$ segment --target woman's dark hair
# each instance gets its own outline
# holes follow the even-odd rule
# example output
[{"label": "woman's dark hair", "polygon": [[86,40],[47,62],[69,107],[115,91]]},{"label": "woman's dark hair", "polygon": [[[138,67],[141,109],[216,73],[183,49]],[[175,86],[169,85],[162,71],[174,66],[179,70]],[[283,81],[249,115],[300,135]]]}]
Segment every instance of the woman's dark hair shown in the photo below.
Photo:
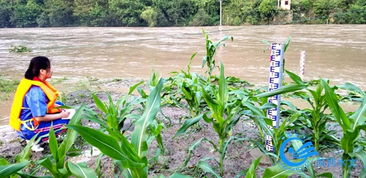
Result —
[{"label": "woman's dark hair", "polygon": [[25,78],[31,80],[33,80],[34,77],[39,76],[40,71],[41,69],[48,70],[50,69],[50,60],[46,57],[42,56],[38,56],[33,58],[32,58],[29,66],[26,72],[25,73]]}]

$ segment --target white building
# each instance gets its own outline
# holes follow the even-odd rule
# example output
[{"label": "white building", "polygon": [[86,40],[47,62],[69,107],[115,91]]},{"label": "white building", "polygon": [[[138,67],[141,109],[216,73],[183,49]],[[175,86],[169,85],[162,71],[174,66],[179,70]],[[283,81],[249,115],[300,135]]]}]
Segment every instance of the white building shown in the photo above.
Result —
[{"label": "white building", "polygon": [[278,7],[284,10],[290,10],[291,8],[291,0],[278,0]]}]

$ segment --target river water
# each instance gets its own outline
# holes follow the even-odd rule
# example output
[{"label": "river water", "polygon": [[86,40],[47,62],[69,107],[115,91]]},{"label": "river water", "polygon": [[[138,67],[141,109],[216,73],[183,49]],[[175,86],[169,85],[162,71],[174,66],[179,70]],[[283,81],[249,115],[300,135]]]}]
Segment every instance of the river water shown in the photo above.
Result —
[{"label": "river water", "polygon": [[[216,56],[216,60],[221,61],[225,64],[226,74],[236,76],[255,84],[265,85],[268,77],[269,55],[268,47],[261,40],[266,40],[272,42],[282,42],[291,37],[291,43],[285,56],[286,60],[285,68],[298,74],[299,68],[300,51],[306,51],[305,78],[310,79],[321,77],[330,79],[336,84],[347,82],[351,82],[365,89],[366,85],[366,25],[281,25],[279,26],[242,26],[236,27],[226,26],[220,31],[218,27],[183,27],[149,28],[140,27],[134,28],[119,27],[93,28],[86,27],[66,28],[30,28],[0,29],[0,75],[5,75],[11,78],[20,79],[23,75],[32,57],[39,55],[48,56],[52,61],[54,76],[58,77],[77,78],[92,76],[99,78],[148,78],[152,71],[156,71],[166,76],[170,72],[184,68],[193,52],[199,52],[193,63],[192,70],[198,72],[202,72],[201,65],[202,58],[205,54],[203,30],[207,32],[212,40],[217,40],[226,35],[233,35],[234,41],[227,41],[225,46],[219,49]],[[23,45],[32,49],[32,53],[22,54],[9,53],[9,48],[13,45]],[[10,105],[5,104],[0,111],[0,117],[7,116]]]}]

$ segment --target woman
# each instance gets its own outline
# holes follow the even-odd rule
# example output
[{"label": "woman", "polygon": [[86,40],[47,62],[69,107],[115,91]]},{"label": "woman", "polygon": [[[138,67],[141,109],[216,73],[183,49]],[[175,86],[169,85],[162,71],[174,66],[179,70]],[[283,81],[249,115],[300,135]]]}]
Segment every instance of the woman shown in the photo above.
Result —
[{"label": "woman", "polygon": [[[29,67],[25,73],[25,77],[21,80],[14,97],[14,99],[11,111],[9,125],[18,131],[19,136],[25,140],[29,140],[36,135],[38,143],[48,140],[49,133],[51,126],[55,130],[56,136],[66,131],[65,125],[70,121],[67,119],[61,119],[68,117],[70,113],[56,107],[63,105],[61,102],[56,101],[59,94],[57,90],[46,81],[48,79],[52,77],[52,73],[50,61],[47,57],[41,56],[32,58]],[[35,151],[42,151],[43,149],[37,144],[31,148]]]}]

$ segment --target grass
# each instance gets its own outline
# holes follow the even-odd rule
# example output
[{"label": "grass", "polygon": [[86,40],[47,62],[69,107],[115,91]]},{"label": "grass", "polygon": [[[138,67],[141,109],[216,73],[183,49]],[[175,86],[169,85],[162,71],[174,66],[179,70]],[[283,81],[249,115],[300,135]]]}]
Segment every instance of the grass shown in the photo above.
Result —
[{"label": "grass", "polygon": [[53,85],[58,84],[60,84],[69,79],[66,77],[62,77],[60,78],[53,78],[51,81]]},{"label": "grass", "polygon": [[19,84],[19,81],[8,79],[7,79],[3,76],[0,75],[0,99],[1,101],[6,100],[8,100],[10,95],[15,92],[16,89],[18,84]]}]

